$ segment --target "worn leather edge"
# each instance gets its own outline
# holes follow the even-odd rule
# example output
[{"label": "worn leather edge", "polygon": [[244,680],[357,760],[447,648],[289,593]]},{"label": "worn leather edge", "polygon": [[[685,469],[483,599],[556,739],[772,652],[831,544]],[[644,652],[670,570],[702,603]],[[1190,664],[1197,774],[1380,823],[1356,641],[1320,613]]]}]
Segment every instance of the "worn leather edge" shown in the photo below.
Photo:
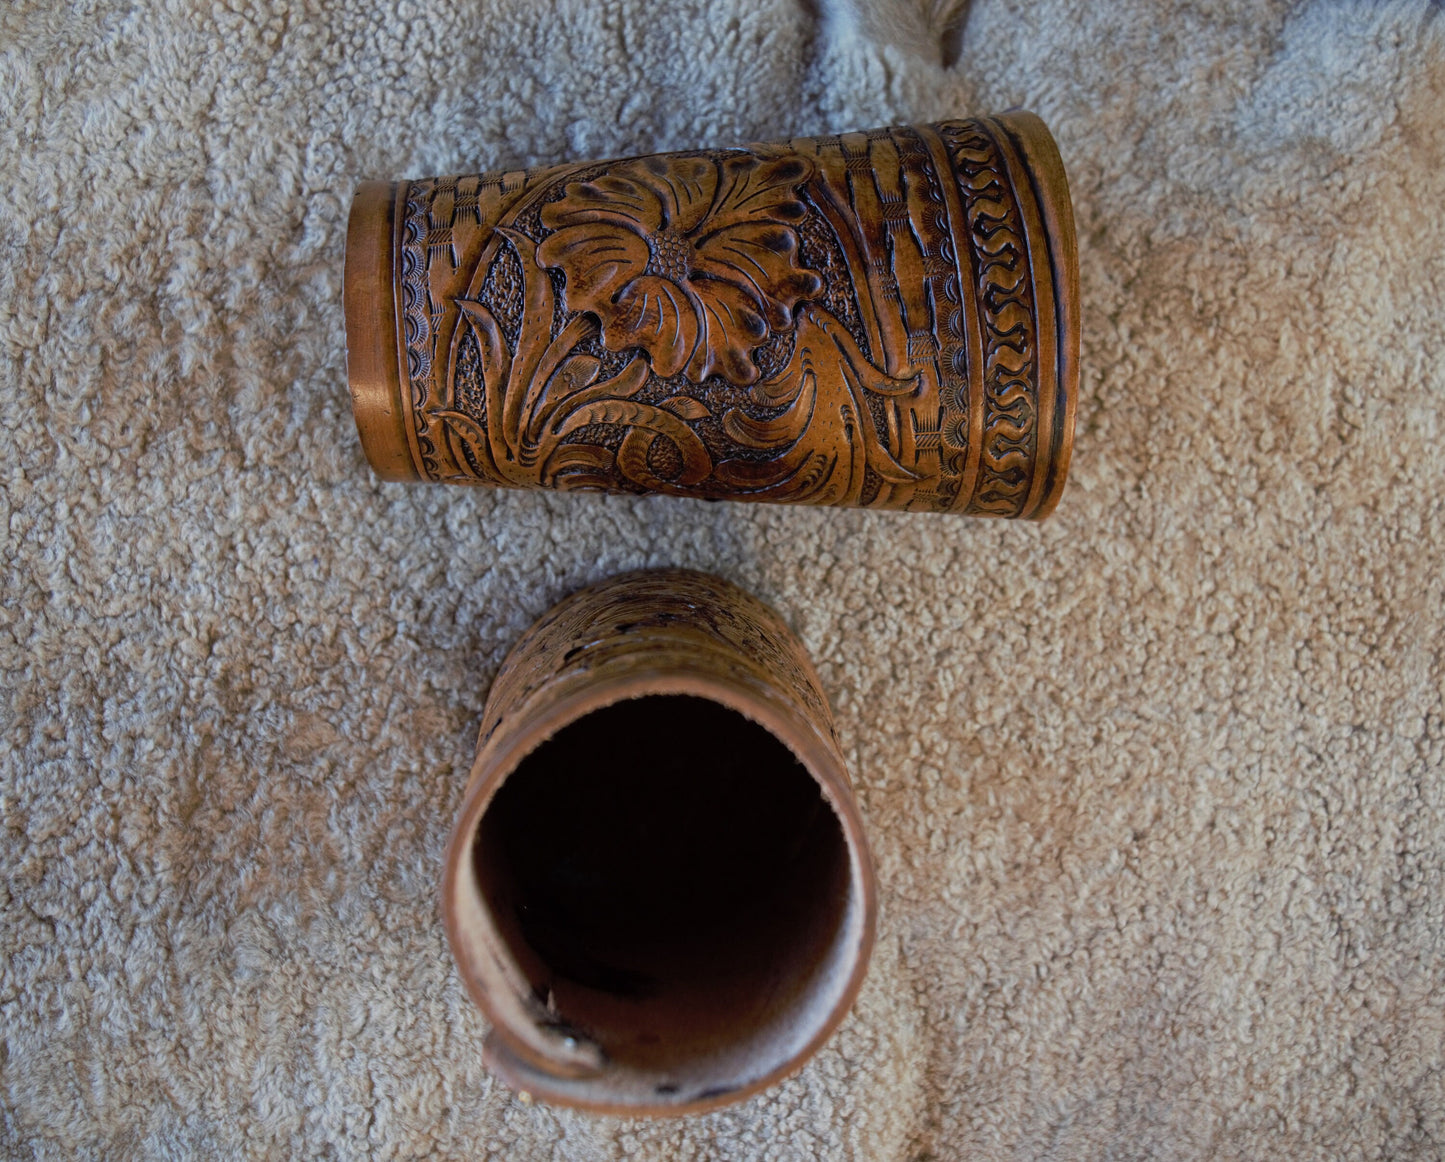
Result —
[{"label": "worn leather edge", "polygon": [[1047,458],[1039,466],[1048,476],[1040,498],[1031,511],[1020,514],[1027,519],[1043,519],[1055,509],[1066,484],[1073,446],[1079,379],[1080,323],[1080,294],[1076,231],[1069,188],[1060,152],[1050,132],[1038,115],[1017,109],[993,118],[1006,132],[1013,147],[1022,158],[1043,225],[1052,284],[1057,378]]},{"label": "worn leather edge", "polygon": [[386,481],[419,482],[422,477],[416,466],[407,433],[407,408],[403,398],[398,352],[398,332],[394,289],[396,202],[400,192],[396,183],[369,181],[360,183],[353,198],[348,225],[343,286],[347,370],[354,416],[364,453],[376,474]]}]

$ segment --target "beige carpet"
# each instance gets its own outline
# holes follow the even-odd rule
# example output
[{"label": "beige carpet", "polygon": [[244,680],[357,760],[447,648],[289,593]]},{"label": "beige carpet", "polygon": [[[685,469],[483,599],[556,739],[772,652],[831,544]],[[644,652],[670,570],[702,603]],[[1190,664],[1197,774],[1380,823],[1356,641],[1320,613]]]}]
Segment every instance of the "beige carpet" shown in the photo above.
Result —
[{"label": "beige carpet", "polygon": [[[640,0],[81,4],[36,1],[0,10],[0,252],[0,1152],[10,1157],[653,1159],[1440,1159],[1445,1147],[1445,28],[1439,3],[894,2],[859,15],[832,0]],[[1037,110],[1056,132],[1076,194],[1084,294],[1083,380],[1073,478],[1055,517],[1039,526],[834,511],[380,486],[365,467],[349,415],[339,297],[346,207],[356,181],[846,129],[1019,105]],[[513,638],[559,596],[614,571],[667,562],[722,572],[776,605],[807,641],[834,701],[876,848],[883,891],[880,942],[860,1003],[840,1033],[797,1078],[730,1111],[675,1123],[611,1121],[519,1103],[480,1067],[481,1021],[455,978],[435,905],[439,865],[490,677]]]}]

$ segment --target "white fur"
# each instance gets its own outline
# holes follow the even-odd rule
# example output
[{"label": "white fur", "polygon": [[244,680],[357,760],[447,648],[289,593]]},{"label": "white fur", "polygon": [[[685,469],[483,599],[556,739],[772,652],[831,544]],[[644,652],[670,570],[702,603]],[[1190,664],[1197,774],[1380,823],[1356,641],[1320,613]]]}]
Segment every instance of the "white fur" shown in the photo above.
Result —
[{"label": "white fur", "polygon": [[[726,1159],[1438,1158],[1445,1147],[1445,632],[1445,47],[1438,7],[1421,3],[1118,3],[728,0],[402,0],[57,5],[33,0],[0,13],[0,1153],[36,1157]],[[1057,134],[1077,200],[1084,296],[1083,383],[1073,477],[1056,516],[1038,527],[846,512],[380,486],[362,462],[347,402],[339,299],[346,207],[357,180],[741,141],[1015,106],[1037,110]],[[621,569],[667,562],[716,570],[777,605],[804,636],[833,698],[876,847],[883,891],[880,947],[855,1015],[801,1076],[738,1108],[684,1123],[625,1123],[521,1105],[480,1067],[481,1022],[453,973],[435,905],[441,856],[490,676],[515,635],[565,592]]]}]

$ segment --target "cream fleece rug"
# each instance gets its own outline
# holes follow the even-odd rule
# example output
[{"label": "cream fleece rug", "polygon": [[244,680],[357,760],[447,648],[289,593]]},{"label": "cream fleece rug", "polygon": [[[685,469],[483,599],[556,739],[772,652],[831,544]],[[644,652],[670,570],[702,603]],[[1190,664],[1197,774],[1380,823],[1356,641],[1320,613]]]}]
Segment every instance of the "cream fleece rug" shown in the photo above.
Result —
[{"label": "cream fleece rug", "polygon": [[[12,1157],[651,1159],[1439,1159],[1445,1148],[1445,26],[1438,3],[891,2],[858,12],[832,0],[502,1],[30,3],[0,10],[0,1039],[0,1152]],[[743,141],[1001,109],[1031,107],[1056,133],[1075,192],[1084,292],[1083,384],[1072,481],[1054,518],[1038,526],[878,514],[378,485],[359,453],[345,384],[340,296],[345,214],[356,181]],[[609,1120],[521,1104],[480,1067],[483,1023],[458,986],[438,918],[437,875],[491,674],[520,630],[566,592],[620,570],[668,563],[717,571],[776,605],[806,640],[834,703],[876,849],[883,893],[879,950],[854,1015],[800,1076],[732,1110],[678,1123]]]}]

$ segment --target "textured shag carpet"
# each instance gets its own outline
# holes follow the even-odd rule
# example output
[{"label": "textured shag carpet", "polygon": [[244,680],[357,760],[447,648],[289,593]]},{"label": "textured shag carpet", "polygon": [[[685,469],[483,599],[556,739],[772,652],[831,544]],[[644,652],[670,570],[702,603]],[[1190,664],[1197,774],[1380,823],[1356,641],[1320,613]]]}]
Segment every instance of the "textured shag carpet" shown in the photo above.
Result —
[{"label": "textured shag carpet", "polygon": [[[6,1157],[668,1159],[1440,1158],[1445,1142],[1445,27],[1438,3],[1115,2],[750,0],[111,3],[32,2],[0,9],[0,1145]],[[1039,526],[835,511],[379,485],[361,457],[346,391],[340,292],[346,210],[356,181],[710,145],[1018,106],[1039,112],[1057,136],[1074,190],[1083,280],[1083,378],[1072,480],[1054,517]],[[854,1015],[800,1076],[731,1110],[683,1122],[626,1122],[522,1104],[481,1068],[483,1023],[455,977],[436,907],[439,866],[491,675],[521,629],[568,591],[623,569],[668,563],[721,572],[775,605],[806,640],[834,702],[876,851],[882,886],[880,944]]]}]

